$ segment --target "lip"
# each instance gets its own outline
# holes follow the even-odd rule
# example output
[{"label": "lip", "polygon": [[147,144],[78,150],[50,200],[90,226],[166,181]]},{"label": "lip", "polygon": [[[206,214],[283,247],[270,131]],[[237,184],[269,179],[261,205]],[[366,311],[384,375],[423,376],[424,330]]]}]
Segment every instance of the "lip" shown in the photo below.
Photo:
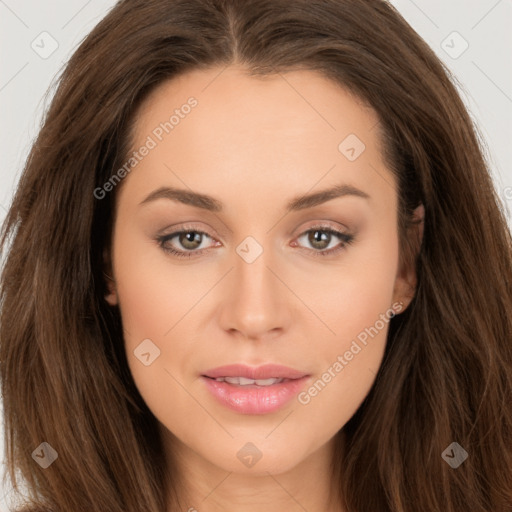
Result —
[{"label": "lip", "polygon": [[202,375],[213,379],[223,377],[242,377],[249,378],[254,380],[259,379],[277,378],[294,379],[300,379],[308,374],[295,369],[281,365],[273,364],[267,364],[257,367],[253,367],[242,364],[235,364],[218,367],[207,371]]},{"label": "lip", "polygon": [[[238,364],[219,367],[208,371],[201,376],[208,390],[219,403],[238,413],[260,415],[274,412],[282,408],[290,402],[300,391],[304,387],[310,376],[298,370],[279,365],[267,364],[256,368]],[[220,377],[243,377],[253,379],[282,378],[287,380],[268,386],[247,385],[242,386],[216,381]]]}]

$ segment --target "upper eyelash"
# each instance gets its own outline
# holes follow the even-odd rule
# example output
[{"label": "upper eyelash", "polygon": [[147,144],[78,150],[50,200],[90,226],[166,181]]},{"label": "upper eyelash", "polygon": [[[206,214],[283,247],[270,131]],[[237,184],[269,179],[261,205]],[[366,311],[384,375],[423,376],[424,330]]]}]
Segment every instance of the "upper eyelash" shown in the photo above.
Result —
[{"label": "upper eyelash", "polygon": [[341,244],[337,247],[329,249],[319,250],[310,249],[306,248],[313,256],[328,256],[333,255],[345,249],[347,245],[349,245],[354,242],[355,238],[354,235],[335,230],[336,229],[328,228],[314,227],[307,230],[299,235],[301,236],[308,233],[312,231],[319,231],[327,233],[332,234],[341,239]]},{"label": "upper eyelash", "polygon": [[[320,251],[306,248],[309,251],[315,256],[328,256],[336,253],[344,249],[354,241],[354,236],[350,234],[338,231],[330,227],[317,226],[309,229],[300,234],[298,238],[313,231],[320,231],[326,233],[332,234],[341,239],[343,243],[338,247]],[[208,250],[209,249],[204,249],[193,251],[179,251],[173,248],[165,247],[164,243],[178,235],[185,233],[197,233],[213,239],[208,233],[195,229],[183,229],[179,231],[157,237],[158,244],[164,251],[180,258],[189,258]]]}]

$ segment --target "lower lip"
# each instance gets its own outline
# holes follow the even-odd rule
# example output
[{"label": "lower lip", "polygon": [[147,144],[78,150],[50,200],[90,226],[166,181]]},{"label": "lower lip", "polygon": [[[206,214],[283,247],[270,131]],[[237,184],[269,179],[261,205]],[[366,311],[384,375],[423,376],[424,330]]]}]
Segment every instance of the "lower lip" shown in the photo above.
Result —
[{"label": "lower lip", "polygon": [[226,382],[220,382],[202,375],[208,389],[219,402],[230,409],[242,414],[266,414],[274,412],[282,408],[294,398],[300,391],[308,378],[308,376],[279,383],[268,386],[255,386],[257,385],[243,386],[233,385]]}]

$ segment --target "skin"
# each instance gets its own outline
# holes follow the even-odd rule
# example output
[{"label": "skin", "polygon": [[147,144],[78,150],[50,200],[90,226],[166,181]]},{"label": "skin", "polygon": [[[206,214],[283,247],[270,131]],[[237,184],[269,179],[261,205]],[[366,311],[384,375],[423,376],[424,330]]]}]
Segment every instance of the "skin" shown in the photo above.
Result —
[{"label": "skin", "polygon": [[[176,461],[182,480],[184,510],[256,512],[319,510],[344,511],[343,504],[328,500],[332,482],[329,468],[335,434],[347,423],[370,391],[384,353],[388,323],[305,406],[295,399],[279,411],[264,415],[244,415],[228,409],[214,400],[199,376],[210,368],[240,362],[253,366],[275,362],[310,373],[309,389],[351,346],[356,337],[399,301],[398,312],[405,310],[413,296],[416,279],[413,268],[400,268],[397,222],[397,194],[395,180],[383,161],[379,144],[377,115],[345,90],[313,71],[298,71],[262,78],[249,77],[239,66],[190,72],[160,85],[139,108],[134,127],[134,149],[141,147],[155,128],[193,95],[199,103],[127,176],[118,188],[112,246],[105,260],[112,277],[107,303],[121,309],[128,363],[138,389],[160,424],[168,457]],[[223,212],[211,212],[164,198],[142,205],[138,204],[162,185],[211,195],[224,204]],[[347,195],[304,210],[286,213],[285,206],[292,198],[344,183],[368,193],[369,199]],[[166,243],[183,252],[207,250],[186,260],[164,252],[155,237],[183,230],[184,223],[207,233],[195,246],[179,235]],[[316,258],[312,253],[339,247],[344,240],[324,234],[325,243],[308,238],[307,229],[324,225],[355,236],[354,241],[334,255]],[[350,134],[356,134],[367,148],[353,163],[337,147]],[[235,250],[247,236],[253,237],[264,251],[253,263],[247,263]],[[160,355],[146,367],[133,352],[148,337],[160,350]],[[241,463],[236,453],[249,441],[261,451],[263,457],[250,468]]]}]

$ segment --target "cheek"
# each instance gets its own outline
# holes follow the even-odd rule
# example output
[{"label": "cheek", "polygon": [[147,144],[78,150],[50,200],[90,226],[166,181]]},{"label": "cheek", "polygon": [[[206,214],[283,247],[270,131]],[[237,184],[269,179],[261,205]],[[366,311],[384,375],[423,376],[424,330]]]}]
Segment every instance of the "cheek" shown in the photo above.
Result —
[{"label": "cheek", "polygon": [[311,414],[317,408],[331,411],[333,421],[343,424],[353,415],[370,390],[383,358],[390,321],[395,314],[391,308],[393,301],[393,293],[398,262],[398,239],[395,232],[391,231],[387,236],[375,236],[356,257],[347,260],[347,265],[339,275],[339,281],[336,286],[330,285],[328,295],[317,295],[315,307],[333,332],[317,344],[315,357],[323,359],[323,366],[317,379],[299,398],[299,403],[310,408]]},{"label": "cheek", "polygon": [[[326,336],[327,343],[323,343],[324,350],[331,353],[349,349],[352,340],[362,333],[361,339],[366,331],[377,323],[379,330],[385,330],[387,323],[383,326],[381,322],[382,314],[391,313],[390,309],[393,303],[393,295],[398,265],[398,239],[395,230],[389,229],[387,233],[382,230],[378,233],[369,234],[359,247],[349,248],[343,266],[322,276],[323,286],[312,288],[309,294],[311,306],[331,329],[331,336]],[[381,341],[385,341],[385,332],[382,337]]]},{"label": "cheek", "polygon": [[[163,399],[171,406],[176,399],[176,391],[179,396],[179,386],[172,376],[181,381],[180,373],[186,374],[192,371],[189,367],[194,362],[193,358],[187,357],[194,348],[194,342],[191,335],[187,331],[187,324],[200,307],[192,309],[207,289],[208,276],[196,272],[184,271],[184,267],[172,263],[165,253],[160,251],[156,242],[132,233],[129,229],[124,230],[122,226],[130,226],[126,220],[119,229],[115,241],[114,261],[118,298],[123,327],[125,351],[130,370],[139,391],[150,408],[156,412]],[[163,397],[162,390],[166,390],[171,394]],[[187,343],[180,342],[185,334],[187,338]]]},{"label": "cheek", "polygon": [[187,319],[186,312],[199,299],[193,293],[194,286],[176,279],[180,272],[171,273],[165,257],[159,256],[151,241],[131,240],[129,235],[119,238],[116,268],[117,289],[124,334],[124,346],[129,369],[138,390],[147,405],[159,420],[169,425],[173,424],[173,416],[168,413],[179,408],[182,419],[186,416],[191,403],[186,394],[181,393],[177,382],[182,380],[175,367],[176,362],[181,371],[187,372],[188,362],[185,356],[188,344],[179,342],[177,336]]},{"label": "cheek", "polygon": [[204,280],[197,273],[184,271],[173,263],[159,247],[156,241],[133,235],[128,231],[120,231],[117,246],[116,273],[118,298],[127,340],[133,343],[145,338],[162,339],[187,312],[199,299],[198,292],[204,289]]}]

